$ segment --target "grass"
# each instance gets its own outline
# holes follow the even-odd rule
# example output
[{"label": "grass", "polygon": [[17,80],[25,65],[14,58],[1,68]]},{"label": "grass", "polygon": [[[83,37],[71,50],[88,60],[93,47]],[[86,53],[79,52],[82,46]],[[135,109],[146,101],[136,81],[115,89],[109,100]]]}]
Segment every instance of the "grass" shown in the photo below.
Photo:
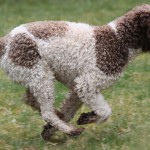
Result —
[{"label": "grass", "polygon": [[[150,150],[150,119],[149,115],[150,109],[150,55],[144,54],[135,59],[128,67],[124,75],[114,86],[102,92],[112,107],[113,113],[110,119],[106,123],[98,125],[94,124],[85,126],[86,130],[80,137],[74,138],[69,137],[61,133],[57,133],[52,141],[48,142],[43,141],[40,135],[41,130],[44,123],[38,113],[33,110],[22,102],[22,96],[24,92],[24,88],[14,83],[7,78],[3,71],[0,71],[0,150],[47,150],[49,149],[62,150],[66,149],[71,150],[143,150]],[[119,0],[114,1],[104,0],[48,0],[43,1],[29,0],[24,1],[22,0],[0,0],[0,35],[2,36],[9,32],[14,27],[22,23],[38,20],[67,20],[81,22],[86,22],[91,24],[100,25],[105,23],[121,15],[128,10],[138,4],[147,3],[150,1],[148,0],[143,1],[139,0],[134,1],[130,0],[123,1]],[[67,92],[67,88],[59,83],[56,83],[56,106],[60,106],[59,105]],[[74,124],[80,113],[89,109],[87,107],[83,106],[73,121]]]}]

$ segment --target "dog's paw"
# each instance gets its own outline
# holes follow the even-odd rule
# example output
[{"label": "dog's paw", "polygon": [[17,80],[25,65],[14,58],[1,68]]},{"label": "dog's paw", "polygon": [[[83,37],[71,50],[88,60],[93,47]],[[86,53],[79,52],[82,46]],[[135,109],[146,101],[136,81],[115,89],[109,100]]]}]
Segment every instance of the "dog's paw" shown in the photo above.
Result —
[{"label": "dog's paw", "polygon": [[41,133],[42,138],[46,141],[50,140],[50,138],[53,134],[55,132],[51,132],[51,129],[54,127],[49,124],[47,124],[43,127],[43,131]]},{"label": "dog's paw", "polygon": [[69,135],[72,136],[79,136],[84,130],[84,128],[80,128],[76,129],[70,132]]},{"label": "dog's paw", "polygon": [[99,117],[98,121],[96,122],[98,123],[106,121],[108,119],[112,112],[111,109],[107,103],[104,105],[103,104],[103,108],[102,106],[100,110],[99,108],[99,110],[95,112]]},{"label": "dog's paw", "polygon": [[43,131],[41,133],[42,138],[46,141],[49,141],[54,134],[57,130],[57,129],[53,127],[53,126],[48,123],[47,124],[43,126]]},{"label": "dog's paw", "polygon": [[81,114],[77,122],[78,125],[82,125],[94,123],[98,121],[99,117],[100,116],[96,115],[92,110],[92,112],[84,113]]}]

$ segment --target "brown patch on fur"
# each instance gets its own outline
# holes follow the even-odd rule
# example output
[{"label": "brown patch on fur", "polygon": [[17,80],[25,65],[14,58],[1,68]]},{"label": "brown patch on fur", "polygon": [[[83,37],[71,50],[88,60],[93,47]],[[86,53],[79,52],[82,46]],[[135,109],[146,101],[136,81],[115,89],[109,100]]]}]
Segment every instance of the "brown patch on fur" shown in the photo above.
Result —
[{"label": "brown patch on fur", "polygon": [[109,26],[95,27],[94,31],[95,35],[96,43],[96,49],[97,63],[98,67],[106,74],[109,75],[113,75],[118,73],[122,71],[123,67],[127,64],[128,60],[129,47],[131,49],[137,49],[142,48],[142,52],[150,51],[150,4],[146,5],[139,6],[133,9],[121,17],[116,20],[117,28],[116,26],[117,33],[112,29]]},{"label": "brown patch on fur", "polygon": [[76,112],[80,107],[81,109],[82,103],[83,105],[82,101],[80,101],[77,94],[75,93],[70,93],[68,97],[66,97],[65,101],[63,101],[61,108],[61,113],[65,114],[64,115],[64,118],[65,122],[70,122],[71,118],[72,120]]},{"label": "brown patch on fur", "polygon": [[143,40],[142,47],[143,52],[150,52],[150,15],[149,17],[145,23],[144,25],[145,29],[145,34],[144,32],[145,36]]},{"label": "brown patch on fur", "polygon": [[150,27],[149,28],[150,12],[150,5],[141,5],[143,6],[139,6],[133,9],[117,20],[117,31],[118,35],[122,41],[122,43],[124,43],[126,47],[135,49],[142,48],[143,51],[149,50],[150,52],[150,43],[148,39],[147,32]]},{"label": "brown patch on fur", "polygon": [[35,22],[27,24],[27,27],[28,31],[32,33],[35,37],[45,40],[52,36],[64,36],[68,28],[67,29],[67,24],[64,22],[58,21],[60,22],[48,21],[42,21],[44,22],[40,21],[42,22]]},{"label": "brown patch on fur", "polygon": [[150,18],[149,21],[147,24],[147,29],[148,27],[147,32],[147,36],[150,43]]},{"label": "brown patch on fur", "polygon": [[123,68],[126,64],[128,61],[128,52],[125,48],[121,43],[120,41],[113,30],[109,27],[107,26],[104,26],[100,27],[95,27],[94,32],[95,37],[96,41],[95,49],[96,48],[97,65],[101,71],[102,71],[107,75],[113,75],[121,72]]},{"label": "brown patch on fur", "polygon": [[5,53],[4,46],[5,48],[5,43],[3,38],[0,38],[0,57]]},{"label": "brown patch on fur", "polygon": [[15,36],[10,44],[10,47],[9,56],[16,65],[23,66],[28,68],[32,68],[38,61],[41,57],[38,52],[38,49],[35,42],[24,33],[20,33]]}]

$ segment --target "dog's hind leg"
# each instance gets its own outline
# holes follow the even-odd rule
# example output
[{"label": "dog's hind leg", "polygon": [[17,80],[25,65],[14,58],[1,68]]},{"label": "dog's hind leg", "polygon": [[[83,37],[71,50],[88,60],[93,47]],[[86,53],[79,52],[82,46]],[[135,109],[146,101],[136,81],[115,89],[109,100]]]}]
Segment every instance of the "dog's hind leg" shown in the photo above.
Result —
[{"label": "dog's hind leg", "polygon": [[[40,105],[37,101],[37,100],[34,95],[33,95],[29,89],[30,88],[26,89],[26,93],[24,94],[23,99],[25,103],[33,108],[33,110],[38,110],[36,111],[41,112]],[[62,119],[64,116],[62,113],[55,109],[55,112],[59,117],[60,118]]]},{"label": "dog's hind leg", "polygon": [[[61,107],[61,111],[55,110],[56,113],[58,117],[66,122],[70,122],[73,118],[76,112],[82,105],[82,101],[80,101],[76,93],[70,92],[69,95],[68,94],[65,100],[64,100],[62,105]],[[41,112],[40,108],[40,104],[38,103],[36,98],[34,96],[29,89],[27,89],[25,94],[23,98],[23,99],[27,105],[30,105],[33,109],[38,111]],[[42,134],[43,139],[45,140],[49,140],[52,135],[58,130],[49,123],[47,123],[44,127],[44,128],[41,134]]]},{"label": "dog's hind leg", "polygon": [[64,102],[63,103],[61,107],[61,113],[64,114],[64,119],[66,122],[70,122],[72,118],[73,118],[75,114],[81,107],[83,103],[82,102],[79,98],[77,94],[73,92],[70,92],[68,96]]}]

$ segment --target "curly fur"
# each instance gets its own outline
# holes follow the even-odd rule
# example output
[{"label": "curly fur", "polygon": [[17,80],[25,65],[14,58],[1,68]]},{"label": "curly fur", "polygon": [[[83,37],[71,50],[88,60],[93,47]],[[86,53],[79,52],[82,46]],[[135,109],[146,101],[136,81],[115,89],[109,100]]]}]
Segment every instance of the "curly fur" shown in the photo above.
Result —
[{"label": "curly fur", "polygon": [[[136,7],[124,15],[125,16],[120,17],[104,26],[96,26],[80,23],[57,21],[53,21],[35,22],[21,25],[12,30],[9,34],[0,40],[0,60],[1,66],[13,80],[23,85],[28,89],[25,99],[26,103],[39,110],[43,119],[59,130],[71,135],[78,135],[84,130],[78,129],[73,126],[66,123],[70,121],[83,103],[87,104],[91,108],[93,113],[89,113],[81,116],[86,116],[85,122],[89,122],[93,122],[92,115],[96,118],[94,122],[107,120],[111,113],[111,109],[100,92],[109,87],[120,77],[125,67],[138,53],[150,51],[150,6],[149,4]],[[55,98],[54,84],[55,79],[61,82],[69,88],[71,93],[61,108],[61,112],[64,117],[60,117],[60,113],[56,113],[53,105]],[[82,125],[82,117],[80,117],[80,122]],[[88,121],[88,116],[90,116],[90,120]]]}]

